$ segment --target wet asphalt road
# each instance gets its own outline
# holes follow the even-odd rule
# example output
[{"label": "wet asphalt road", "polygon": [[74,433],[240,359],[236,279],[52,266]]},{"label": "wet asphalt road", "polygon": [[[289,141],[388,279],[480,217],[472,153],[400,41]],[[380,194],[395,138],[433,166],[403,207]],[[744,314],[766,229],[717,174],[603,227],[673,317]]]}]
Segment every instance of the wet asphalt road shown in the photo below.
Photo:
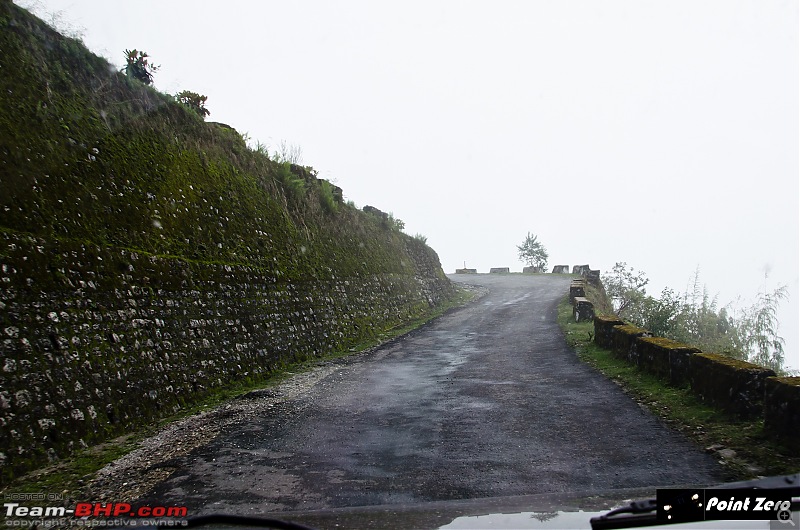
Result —
[{"label": "wet asphalt road", "polygon": [[566,344],[556,323],[556,304],[568,290],[569,277],[551,275],[452,275],[454,281],[478,284],[489,289],[487,296],[369,354],[347,362],[304,394],[273,409],[271,413],[223,434],[181,461],[179,470],[146,497],[159,503],[188,505],[192,514],[219,512],[246,514],[412,502],[721,482],[724,476],[717,463],[636,404],[614,384],[579,361]]}]

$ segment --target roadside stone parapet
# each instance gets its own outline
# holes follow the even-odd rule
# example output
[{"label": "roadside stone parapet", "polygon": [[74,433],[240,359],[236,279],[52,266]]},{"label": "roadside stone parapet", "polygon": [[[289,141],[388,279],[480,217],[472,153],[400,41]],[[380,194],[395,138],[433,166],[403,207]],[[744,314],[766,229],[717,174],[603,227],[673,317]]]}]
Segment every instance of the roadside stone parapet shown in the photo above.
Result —
[{"label": "roadside stone parapet", "polygon": [[574,299],[573,310],[573,317],[576,322],[593,321],[595,314],[593,304],[587,299],[583,297],[577,297]]},{"label": "roadside stone parapet", "polygon": [[617,356],[637,366],[640,370],[651,373],[666,381],[672,386],[683,387],[690,386],[692,392],[701,400],[718,409],[743,418],[763,418],[765,431],[783,437],[790,446],[800,450],[800,382],[800,377],[776,377],[773,370],[751,363],[715,353],[704,353],[698,348],[661,337],[655,337],[647,330],[630,325],[615,315],[595,315],[594,320],[594,341],[597,346],[610,350]]},{"label": "roadside stone parapet", "polygon": [[613,339],[612,332],[615,326],[625,325],[625,322],[614,315],[596,315],[594,321],[594,340],[597,345],[605,349],[612,349],[613,343]]},{"label": "roadside stone parapet", "polygon": [[460,269],[456,269],[455,273],[458,274],[477,274],[477,269],[471,268],[462,268]]},{"label": "roadside stone parapet", "polygon": [[508,267],[496,267],[494,268],[490,268],[490,274],[506,274],[510,273],[510,268]]},{"label": "roadside stone parapet", "polygon": [[593,270],[589,269],[583,274],[589,283],[597,287],[601,286],[601,270]]},{"label": "roadside stone parapet", "polygon": [[668,381],[675,386],[683,386],[689,382],[689,365],[691,356],[696,353],[701,353],[700,349],[690,346],[662,337],[652,337],[642,336],[635,343],[633,362],[641,368]]},{"label": "roadside stone parapet", "polygon": [[615,316],[597,315],[594,320],[595,342],[598,346],[614,351],[617,356],[624,358],[642,370],[653,374],[678,387],[690,385],[692,392],[709,405],[741,417],[764,417],[766,430],[792,441],[800,431],[800,378],[775,377],[775,371],[748,362],[713,353],[704,353],[700,349],[661,337],[654,337],[645,330],[626,324]]},{"label": "roadside stone parapet", "polygon": [[585,281],[581,280],[573,280],[570,285],[569,296],[571,304],[574,304],[577,297],[586,297],[586,285]]},{"label": "roadside stone parapet", "polygon": [[767,377],[764,382],[765,386],[764,413],[764,425],[766,430],[782,436],[788,441],[793,449],[800,451],[800,377]]},{"label": "roadside stone parapet", "polygon": [[572,270],[572,274],[576,275],[585,276],[588,271],[590,270],[590,266],[588,264],[586,265],[574,265]]},{"label": "roadside stone parapet", "polygon": [[776,375],[773,370],[718,354],[698,353],[690,357],[690,379],[692,392],[711,405],[742,417],[752,417],[763,416],[766,379]]},{"label": "roadside stone parapet", "polygon": [[635,363],[636,355],[636,340],[640,337],[648,337],[653,335],[649,331],[632,325],[624,324],[626,325],[616,326],[612,329],[612,334],[611,338],[612,344],[612,351],[619,357]]},{"label": "roadside stone parapet", "polygon": [[569,274],[569,266],[567,265],[555,265],[553,268],[552,273],[555,274]]}]

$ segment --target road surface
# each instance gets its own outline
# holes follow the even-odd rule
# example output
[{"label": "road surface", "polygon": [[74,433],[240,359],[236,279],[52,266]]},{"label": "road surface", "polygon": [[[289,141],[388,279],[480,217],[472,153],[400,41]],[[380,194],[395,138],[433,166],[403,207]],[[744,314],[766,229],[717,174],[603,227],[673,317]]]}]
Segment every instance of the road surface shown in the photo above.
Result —
[{"label": "road surface", "polygon": [[724,480],[719,465],[626,396],[616,385],[581,362],[565,342],[556,321],[556,304],[568,292],[569,277],[554,275],[453,275],[453,281],[479,284],[490,291],[484,297],[366,355],[337,363],[332,372],[309,390],[232,429],[224,430],[216,439],[181,459],[178,471],[145,496],[158,504],[188,505],[191,514],[219,512],[246,514],[416,502],[669,485],[712,484]]}]

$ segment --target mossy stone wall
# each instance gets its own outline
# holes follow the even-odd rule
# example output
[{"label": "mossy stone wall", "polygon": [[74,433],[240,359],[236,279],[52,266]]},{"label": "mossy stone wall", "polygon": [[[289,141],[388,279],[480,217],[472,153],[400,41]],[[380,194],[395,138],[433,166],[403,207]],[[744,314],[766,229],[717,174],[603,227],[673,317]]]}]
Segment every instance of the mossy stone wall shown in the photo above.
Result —
[{"label": "mossy stone wall", "polygon": [[632,325],[625,324],[612,327],[612,350],[619,358],[627,359],[637,365],[636,359],[635,344],[638,337],[650,335],[648,331]]},{"label": "mossy stone wall", "polygon": [[3,364],[0,368],[0,463],[5,480],[43,463],[69,455],[72,451],[172,413],[202,397],[207,390],[236,382],[261,380],[277,367],[342,350],[428,312],[452,293],[450,283],[429,277],[390,273],[359,277],[331,277],[325,280],[289,281],[253,266],[201,263],[174,258],[153,256],[126,249],[55,241],[0,231],[0,342]]},{"label": "mossy stone wall", "polygon": [[752,417],[763,416],[764,410],[765,379],[776,375],[774,371],[751,363],[734,359],[719,354],[699,353],[690,357],[690,379],[692,391],[711,405],[742,417]]},{"label": "mossy stone wall", "polygon": [[765,409],[764,424],[766,430],[785,437],[796,450],[800,451],[800,377],[770,377],[765,380]]},{"label": "mossy stone wall", "polygon": [[673,386],[681,386],[688,384],[689,362],[690,356],[702,350],[662,337],[651,337],[641,336],[636,342],[635,348],[637,353],[636,357],[639,367],[670,382]]},{"label": "mossy stone wall", "polygon": [[626,323],[615,316],[601,315],[596,315],[594,321],[594,340],[596,344],[602,348],[611,349],[613,345],[613,340],[612,333],[614,326],[623,325]]}]

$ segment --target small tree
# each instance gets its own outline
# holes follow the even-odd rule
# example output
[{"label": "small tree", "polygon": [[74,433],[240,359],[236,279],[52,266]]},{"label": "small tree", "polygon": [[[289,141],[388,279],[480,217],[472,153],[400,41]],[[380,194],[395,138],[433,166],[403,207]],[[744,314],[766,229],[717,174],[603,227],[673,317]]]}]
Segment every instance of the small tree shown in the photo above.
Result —
[{"label": "small tree", "polygon": [[150,85],[153,81],[153,74],[161,67],[150,64],[147,53],[136,49],[132,50],[125,50],[126,60],[126,65],[124,69],[127,76],[136,79],[145,84]]},{"label": "small tree", "polygon": [[780,302],[788,296],[786,286],[781,286],[771,293],[759,293],[757,302],[746,311],[740,325],[740,332],[744,339],[744,345],[749,355],[749,361],[770,368],[780,373],[783,369],[785,340],[778,333],[779,323],[777,317]]},{"label": "small tree", "polygon": [[207,96],[190,91],[185,90],[175,95],[175,100],[197,113],[202,119],[211,114],[209,110],[204,107],[207,99]]},{"label": "small tree", "polygon": [[643,271],[634,272],[633,267],[628,267],[626,263],[616,263],[611,274],[604,275],[602,281],[608,295],[611,299],[617,314],[624,317],[629,316],[629,313],[637,310],[646,298],[646,292],[644,288],[649,282]]},{"label": "small tree", "polygon": [[526,238],[522,245],[517,246],[519,258],[528,266],[534,266],[537,270],[542,271],[546,269],[549,256],[545,248],[542,243],[538,241],[537,236],[532,236],[529,232]]}]

